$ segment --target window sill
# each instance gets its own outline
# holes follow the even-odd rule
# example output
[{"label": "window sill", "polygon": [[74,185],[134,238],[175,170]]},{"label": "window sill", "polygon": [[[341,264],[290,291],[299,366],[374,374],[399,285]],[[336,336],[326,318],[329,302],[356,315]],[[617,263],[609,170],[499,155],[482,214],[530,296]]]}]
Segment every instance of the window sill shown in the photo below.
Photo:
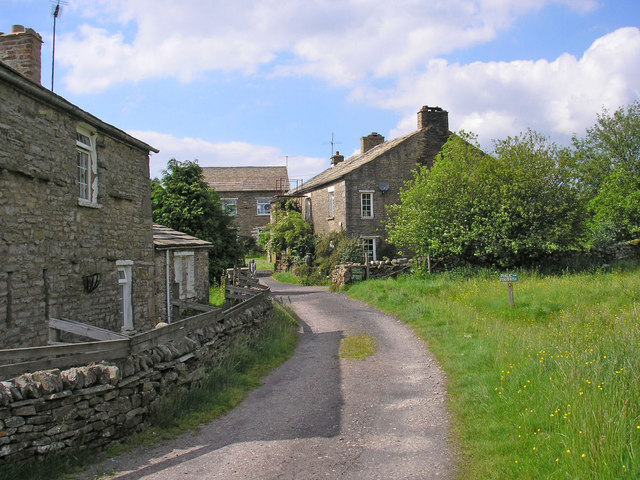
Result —
[{"label": "window sill", "polygon": [[103,205],[98,203],[91,202],[91,201],[79,198],[78,199],[78,206],[80,206],[90,208],[99,209],[103,208]]},{"label": "window sill", "polygon": [[375,218],[373,216],[367,217],[361,216],[361,219],[367,220],[371,220]]},{"label": "window sill", "polygon": [[327,217],[326,221],[327,220],[328,221],[332,221],[334,220],[334,216],[330,216],[332,217]]}]

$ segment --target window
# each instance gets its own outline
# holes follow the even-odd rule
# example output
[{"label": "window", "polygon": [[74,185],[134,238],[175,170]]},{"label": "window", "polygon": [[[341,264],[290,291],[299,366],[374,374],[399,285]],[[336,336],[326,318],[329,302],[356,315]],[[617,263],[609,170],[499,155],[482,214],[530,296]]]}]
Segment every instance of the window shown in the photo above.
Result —
[{"label": "window", "polygon": [[334,192],[328,192],[328,217],[333,219],[334,215]]},{"label": "window", "polygon": [[313,221],[312,220],[312,204],[311,199],[312,198],[308,197],[305,200],[305,220],[309,222]]},{"label": "window", "polygon": [[79,204],[86,206],[96,206],[98,202],[98,190],[97,159],[95,145],[95,135],[83,128],[78,128],[76,132],[76,148],[77,176],[78,194]]},{"label": "window", "polygon": [[122,319],[122,331],[130,331],[134,329],[133,326],[132,291],[132,270],[133,262],[128,260],[116,261],[119,289],[119,302],[121,307]]},{"label": "window", "polygon": [[185,300],[195,297],[194,266],[194,251],[178,251],[174,253],[174,275],[175,281],[179,286],[179,297],[181,300]]},{"label": "window", "polygon": [[228,215],[233,216],[237,216],[237,199],[233,198],[222,198],[221,200],[223,211]]},{"label": "window", "polygon": [[361,192],[361,218],[373,218],[374,214],[373,213],[373,192]]},{"label": "window", "polygon": [[368,254],[369,261],[377,261],[376,254],[376,238],[362,238],[363,252],[364,254]]},{"label": "window", "polygon": [[271,204],[269,199],[258,199],[257,202],[257,215],[270,215],[271,208]]}]

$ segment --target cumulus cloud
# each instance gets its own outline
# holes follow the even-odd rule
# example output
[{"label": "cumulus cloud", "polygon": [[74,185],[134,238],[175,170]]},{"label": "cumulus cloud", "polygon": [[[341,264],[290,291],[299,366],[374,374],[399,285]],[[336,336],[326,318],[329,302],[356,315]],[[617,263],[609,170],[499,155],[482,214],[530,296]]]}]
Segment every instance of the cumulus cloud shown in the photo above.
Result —
[{"label": "cumulus cloud", "polygon": [[585,128],[595,123],[595,115],[604,108],[615,109],[640,98],[640,28],[629,27],[617,30],[596,40],[580,58],[565,53],[553,61],[476,62],[466,65],[435,59],[430,61],[425,71],[406,78],[394,89],[386,92],[361,90],[358,96],[381,107],[402,109],[407,113],[391,135],[395,136],[415,129],[415,106],[436,103],[449,110],[451,127],[455,130],[463,129],[476,132],[485,140],[517,134],[529,127],[544,133],[568,138],[574,133],[583,134]]},{"label": "cumulus cloud", "polygon": [[202,139],[185,137],[181,138],[165,133],[131,130],[129,134],[160,150],[159,154],[152,154],[150,161],[150,178],[161,177],[162,170],[166,168],[167,161],[173,158],[181,161],[190,160],[198,160],[199,166],[283,166],[288,164],[289,176],[291,180],[306,180],[320,171],[327,167],[327,159],[302,156],[290,156],[286,158],[284,153],[276,147],[255,145],[243,142],[213,143]]},{"label": "cumulus cloud", "polygon": [[302,74],[320,77],[338,85],[351,86],[368,79],[393,78],[411,72],[425,64],[426,60],[460,49],[488,42],[520,16],[553,3],[560,3],[579,10],[595,8],[596,0],[450,0],[446,2],[357,0],[330,2],[322,0],[249,0],[238,2],[187,0],[86,0],[69,6],[87,19],[87,23],[74,33],[60,36],[58,60],[70,68],[65,78],[68,88],[76,92],[101,91],[117,83],[172,76],[186,82],[208,71],[216,70],[252,73],[262,70],[266,73],[282,75]]}]

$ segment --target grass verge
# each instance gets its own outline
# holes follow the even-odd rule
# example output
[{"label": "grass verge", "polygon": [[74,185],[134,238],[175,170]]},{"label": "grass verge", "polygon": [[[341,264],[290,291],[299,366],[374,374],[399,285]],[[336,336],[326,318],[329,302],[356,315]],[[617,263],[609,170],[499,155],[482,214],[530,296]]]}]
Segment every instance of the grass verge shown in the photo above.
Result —
[{"label": "grass verge", "polygon": [[362,360],[374,354],[376,349],[376,343],[374,338],[364,333],[359,334],[343,338],[340,347],[340,357],[350,359],[358,359]]},{"label": "grass verge", "polygon": [[[261,384],[260,379],[270,371],[280,365],[292,355],[296,347],[298,338],[298,323],[294,316],[283,307],[274,303],[274,320],[270,326],[266,328],[258,339],[251,341],[245,337],[238,338],[231,349],[229,354],[208,376],[199,387],[191,390],[185,394],[167,398],[156,411],[149,428],[112,447],[106,452],[106,456],[113,456],[141,445],[151,445],[161,439],[173,438],[187,430],[193,429],[220,416],[240,403],[247,393]],[[68,478],[71,473],[86,468],[96,457],[83,452],[67,452],[63,455],[52,455],[40,462],[31,462],[9,465],[0,467],[0,480],[52,480]]]},{"label": "grass verge", "polygon": [[460,478],[489,479],[640,479],[640,321],[640,268],[627,271],[543,277],[539,275],[521,273],[515,288],[515,308],[509,307],[507,288],[495,275],[465,278],[443,275],[421,278],[414,276],[393,280],[362,282],[353,286],[347,293],[398,316],[414,328],[438,358],[449,378],[450,407],[455,419],[455,431],[461,450]]}]

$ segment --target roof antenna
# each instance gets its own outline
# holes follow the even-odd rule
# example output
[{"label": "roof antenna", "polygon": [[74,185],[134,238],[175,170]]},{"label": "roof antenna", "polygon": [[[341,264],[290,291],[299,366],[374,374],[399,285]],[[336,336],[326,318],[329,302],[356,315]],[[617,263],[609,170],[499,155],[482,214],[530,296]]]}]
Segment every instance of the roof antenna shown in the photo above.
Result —
[{"label": "roof antenna", "polygon": [[[328,142],[331,146],[331,153],[330,157],[333,157],[335,152],[334,151],[334,145],[339,144],[343,143],[342,142],[336,141],[334,141],[334,134],[332,131],[331,136],[331,140],[332,141]],[[327,142],[323,143],[326,144],[327,144]]]},{"label": "roof antenna", "polygon": [[54,90],[54,86],[55,64],[55,55],[56,33],[56,28],[57,18],[61,15],[62,11],[61,5],[66,5],[67,2],[63,0],[55,0],[55,4],[52,6],[53,24],[53,39],[52,46],[53,44],[52,59],[52,68],[51,89],[52,93]]}]

